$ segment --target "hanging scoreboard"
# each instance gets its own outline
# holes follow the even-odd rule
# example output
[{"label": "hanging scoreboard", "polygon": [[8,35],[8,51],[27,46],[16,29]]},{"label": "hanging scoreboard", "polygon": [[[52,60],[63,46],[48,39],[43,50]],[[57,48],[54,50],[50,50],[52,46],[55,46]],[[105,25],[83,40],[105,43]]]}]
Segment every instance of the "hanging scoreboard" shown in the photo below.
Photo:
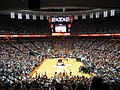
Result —
[{"label": "hanging scoreboard", "polygon": [[52,17],[51,17],[48,19],[49,21],[52,32],[52,35],[62,34],[62,35],[66,34],[65,35],[67,34],[70,35],[70,33],[71,25],[73,21],[73,17],[71,16],[54,16]]}]

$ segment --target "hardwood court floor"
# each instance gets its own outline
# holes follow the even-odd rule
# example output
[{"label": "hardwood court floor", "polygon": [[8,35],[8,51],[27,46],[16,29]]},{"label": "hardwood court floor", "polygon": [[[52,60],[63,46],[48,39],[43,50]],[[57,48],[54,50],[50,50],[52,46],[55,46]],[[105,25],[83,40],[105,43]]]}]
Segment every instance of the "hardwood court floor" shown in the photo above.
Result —
[{"label": "hardwood court floor", "polygon": [[[69,57],[68,61],[64,60],[63,61],[65,65],[66,66],[57,66],[56,64],[58,61],[58,59],[54,58],[56,59],[46,59],[42,65],[38,68],[37,73],[38,75],[40,73],[41,76],[43,74],[44,75],[46,71],[48,77],[51,78],[49,77],[53,77],[55,72],[59,72],[57,73],[62,72],[65,70],[69,76],[70,69],[72,71],[72,75],[77,75],[89,77],[89,74],[84,74],[81,72],[79,72],[79,67],[84,65],[80,62],[77,62],[76,59],[70,58]],[[36,73],[34,73],[32,77],[35,77],[36,75]]]}]

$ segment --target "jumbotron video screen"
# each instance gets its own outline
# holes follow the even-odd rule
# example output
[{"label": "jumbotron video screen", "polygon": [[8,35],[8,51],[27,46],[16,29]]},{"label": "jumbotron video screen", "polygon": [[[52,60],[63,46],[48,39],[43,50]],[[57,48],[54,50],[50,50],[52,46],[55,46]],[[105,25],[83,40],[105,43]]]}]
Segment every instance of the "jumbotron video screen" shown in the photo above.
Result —
[{"label": "jumbotron video screen", "polygon": [[63,34],[61,35],[68,34],[70,35],[71,25],[72,25],[73,17],[71,16],[52,16],[54,17],[50,17],[49,20],[50,26],[52,31],[52,35]]},{"label": "jumbotron video screen", "polygon": [[67,32],[67,29],[65,24],[59,24],[55,25],[55,32],[65,32],[63,33]]}]

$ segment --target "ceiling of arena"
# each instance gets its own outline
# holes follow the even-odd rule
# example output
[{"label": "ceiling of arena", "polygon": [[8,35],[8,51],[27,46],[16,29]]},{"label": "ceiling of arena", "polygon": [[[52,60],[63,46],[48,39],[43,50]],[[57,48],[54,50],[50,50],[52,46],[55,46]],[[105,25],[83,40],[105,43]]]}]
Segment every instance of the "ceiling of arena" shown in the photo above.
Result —
[{"label": "ceiling of arena", "polygon": [[[81,10],[84,9],[82,10],[87,9],[92,9],[93,7],[96,8],[120,8],[120,0],[40,0],[41,9],[45,9],[45,8],[49,9],[54,8],[54,9],[58,8],[62,8],[64,7],[68,8],[75,7],[73,8],[78,7],[80,8],[81,6]],[[18,9],[22,10],[24,9],[28,9],[28,0],[0,0],[0,8],[1,10],[8,9],[6,10],[14,9]]]},{"label": "ceiling of arena", "polygon": [[[64,9],[62,8],[65,8],[65,11],[71,12],[72,11],[77,12],[75,11],[83,12],[87,12],[92,10],[93,11],[99,10],[102,11],[100,10],[110,9],[112,9],[110,8],[115,9],[113,8],[118,9],[116,10],[120,11],[120,0],[40,0],[40,9],[34,10],[32,10],[32,12],[35,11],[37,13],[43,12],[42,13],[45,11],[46,12],[58,12]],[[28,0],[0,0],[0,13],[7,13],[12,10],[14,10],[14,12],[31,12],[31,10],[29,10],[28,5]]]}]

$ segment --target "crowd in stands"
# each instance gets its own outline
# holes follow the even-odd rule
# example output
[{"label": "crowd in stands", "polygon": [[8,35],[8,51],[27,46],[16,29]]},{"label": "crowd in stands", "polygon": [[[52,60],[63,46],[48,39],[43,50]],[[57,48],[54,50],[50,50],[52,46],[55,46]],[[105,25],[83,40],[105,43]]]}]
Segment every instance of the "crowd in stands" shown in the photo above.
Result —
[{"label": "crowd in stands", "polygon": [[11,19],[10,16],[0,15],[0,22],[1,20],[0,25],[0,34],[50,34],[51,32],[50,26],[48,20],[38,20],[40,19],[36,20],[28,19],[30,20],[22,19]]},{"label": "crowd in stands", "polygon": [[[19,19],[16,17],[15,19],[11,19],[10,16],[0,15],[0,34],[47,34],[51,35],[52,31],[50,27],[50,25],[47,19],[45,18],[42,20],[41,21],[38,17],[37,20],[33,20],[33,19],[26,20],[24,16],[23,19]],[[78,20],[74,20],[71,27],[71,31],[70,31],[73,35],[84,34],[116,34],[120,33],[120,27],[119,22],[120,24],[120,19],[119,14],[117,14],[113,17],[104,17],[89,19],[83,19],[79,18]]]},{"label": "crowd in stands", "polygon": [[12,83],[13,83],[19,80],[20,79],[26,80],[26,75],[29,75],[39,64],[43,59],[44,58],[37,58],[34,56],[28,54],[30,53],[27,53],[31,50],[29,49],[24,47],[23,44],[21,44],[13,40],[12,41],[6,40],[8,41],[1,40],[0,43],[0,80],[1,80],[5,83],[9,82]]},{"label": "crowd in stands", "polygon": [[[119,87],[120,79],[120,40],[119,38],[109,37],[58,37],[45,37],[47,38],[29,39],[16,39],[8,40],[6,39],[0,40],[0,77],[1,87],[4,88],[14,90],[19,90],[21,88],[24,90],[30,90],[37,89],[46,90],[48,88],[52,90],[55,90],[52,88],[56,88],[56,90],[89,90],[92,85],[92,79],[90,78],[75,76],[68,77],[70,76],[68,76],[59,81],[54,80],[54,76],[53,78],[48,78],[47,75],[39,76],[35,78],[30,78],[29,74],[33,71],[35,67],[39,65],[41,61],[45,58],[52,58],[58,55],[58,57],[62,54],[67,56],[68,57],[81,57],[81,60],[84,56],[84,60],[87,62],[86,66],[92,67],[94,67],[90,69],[90,73],[96,76],[97,76],[101,77],[103,82],[102,83],[101,88],[103,88],[99,90],[119,90],[120,86]],[[106,87],[111,89],[105,89]],[[62,89],[57,89],[58,87]],[[93,90],[95,89],[90,89]]]},{"label": "crowd in stands", "polygon": [[111,34],[116,33],[114,34],[120,33],[120,27],[119,22],[120,24],[120,19],[119,14],[114,17],[109,17],[103,18],[103,17],[91,19],[87,19],[81,20],[83,19],[74,20],[74,23],[73,21],[71,32],[76,35],[77,34],[104,34],[102,33],[107,34]]},{"label": "crowd in stands", "polygon": [[[120,61],[119,63],[120,55],[120,44],[119,40],[111,40],[113,39],[108,40],[104,40],[100,39],[102,40],[96,41],[97,40],[86,41],[81,48],[82,50],[82,52],[80,51],[82,53],[83,53],[81,57],[83,62],[84,60],[86,63],[86,67],[89,67],[89,73],[99,74],[102,75],[103,79],[105,79],[105,81],[114,80],[119,80],[120,78]],[[88,44],[88,42],[90,43],[92,44]],[[77,55],[80,56],[80,55],[81,54]],[[92,43],[93,41],[93,45]]]}]

